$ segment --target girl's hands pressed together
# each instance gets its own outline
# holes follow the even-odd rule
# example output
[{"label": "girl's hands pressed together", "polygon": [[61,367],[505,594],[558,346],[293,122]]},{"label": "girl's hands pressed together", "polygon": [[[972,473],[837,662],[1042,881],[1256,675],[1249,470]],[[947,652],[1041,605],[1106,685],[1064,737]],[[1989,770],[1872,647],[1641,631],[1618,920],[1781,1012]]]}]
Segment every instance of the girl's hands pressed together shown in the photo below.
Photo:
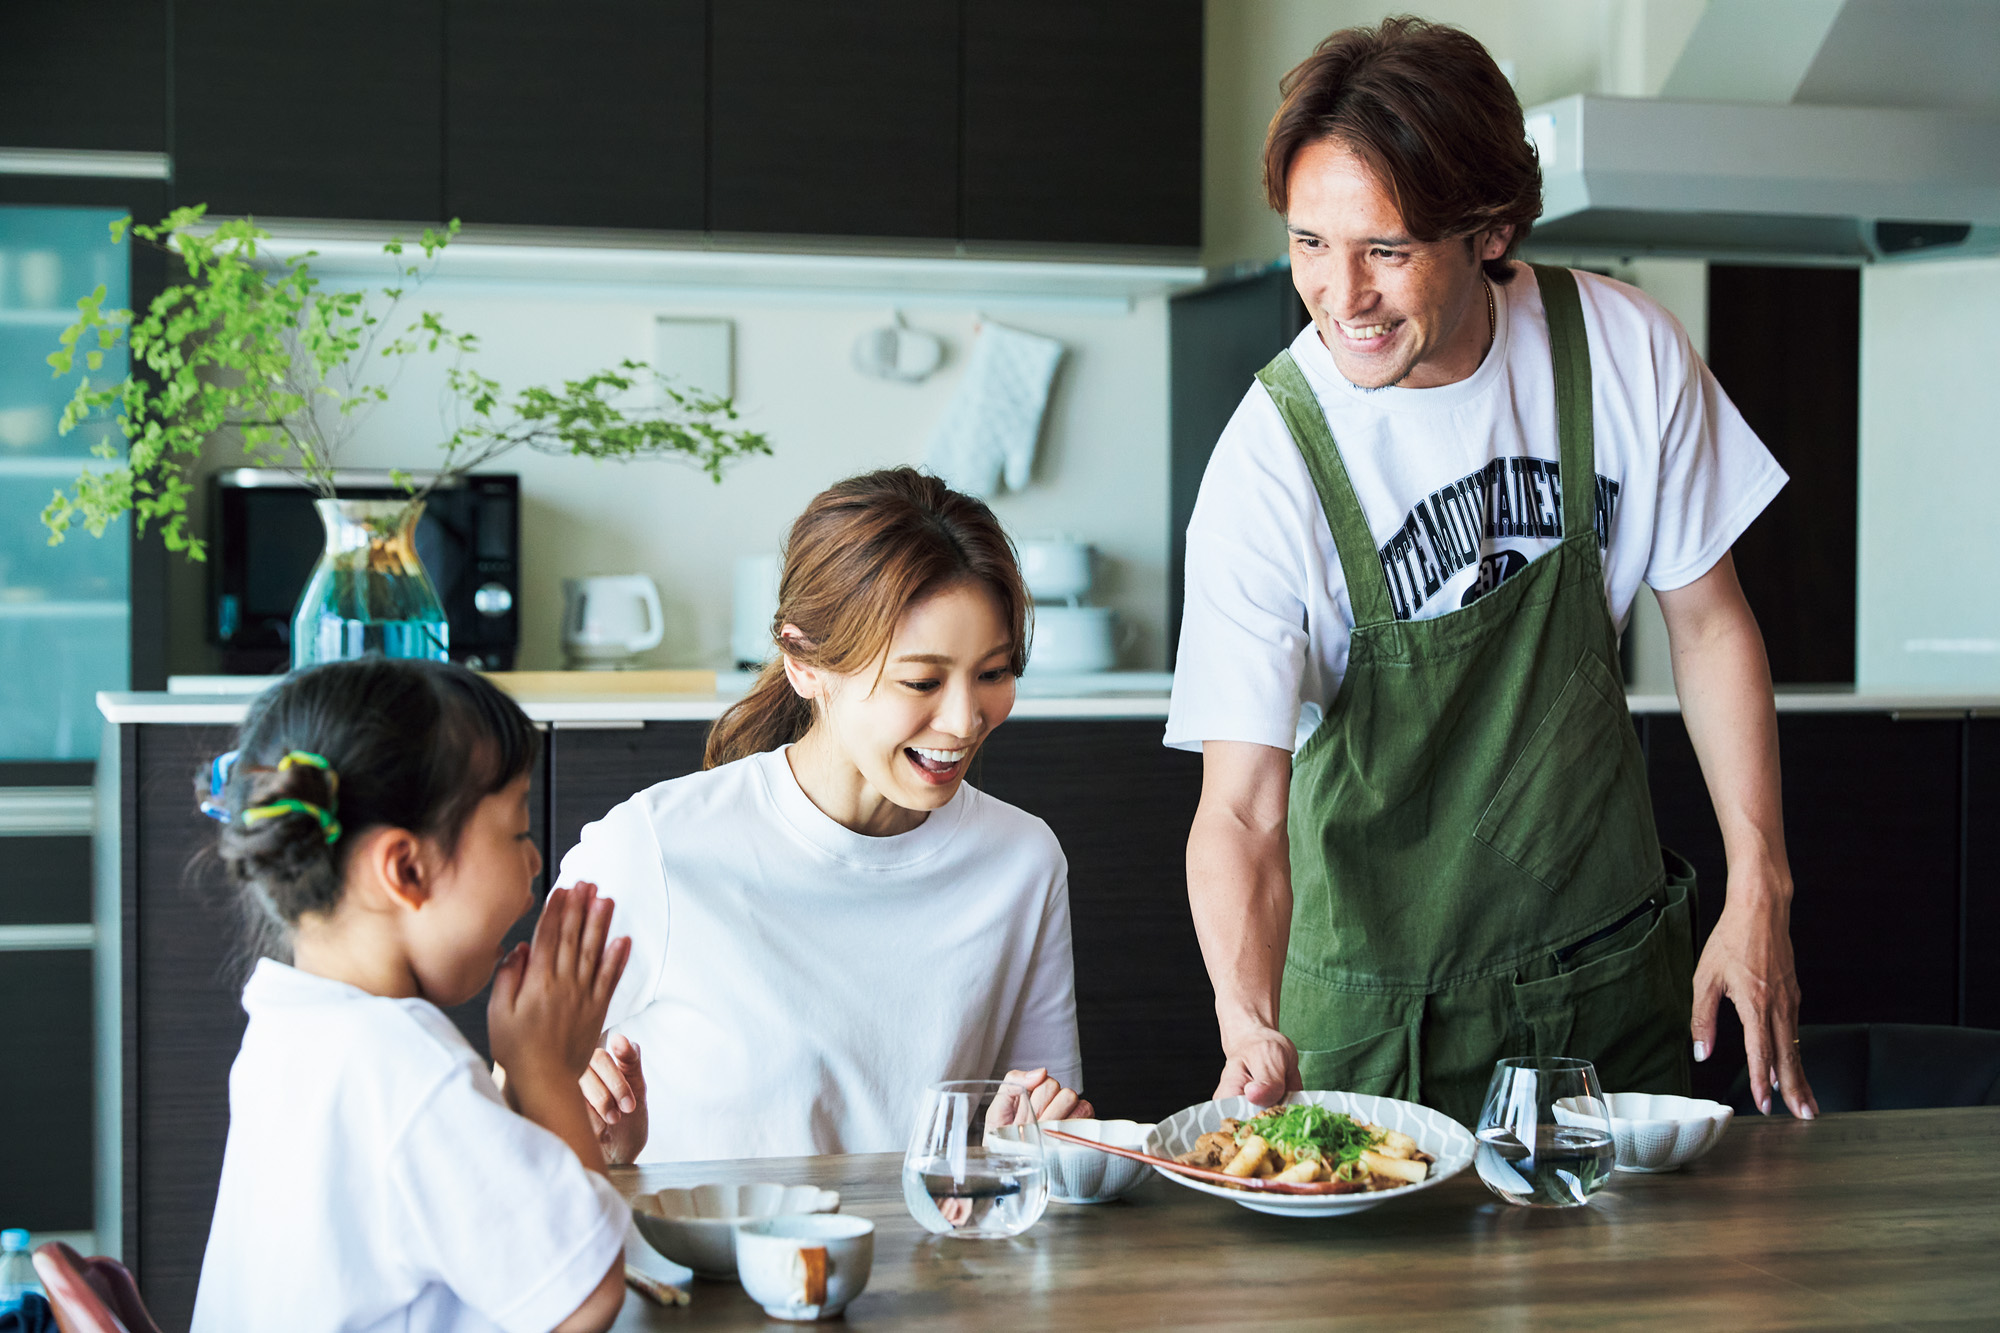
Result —
[{"label": "girl's hands pressed together", "polygon": [[587,1103],[579,1093],[580,1082],[589,1071],[606,1012],[629,953],[629,937],[606,941],[614,903],[597,897],[595,884],[551,890],[530,942],[516,947],[495,971],[488,1011],[489,1038],[495,1060],[506,1070],[508,1092],[523,1115],[562,1137],[588,1167],[599,1168],[603,1160]]},{"label": "girl's hands pressed together", "polygon": [[593,1052],[589,1068],[580,1083],[591,1112],[591,1122],[608,1164],[628,1164],[635,1160],[647,1141],[649,1126],[645,1081],[639,1045],[621,1034],[612,1036],[605,1046]]}]

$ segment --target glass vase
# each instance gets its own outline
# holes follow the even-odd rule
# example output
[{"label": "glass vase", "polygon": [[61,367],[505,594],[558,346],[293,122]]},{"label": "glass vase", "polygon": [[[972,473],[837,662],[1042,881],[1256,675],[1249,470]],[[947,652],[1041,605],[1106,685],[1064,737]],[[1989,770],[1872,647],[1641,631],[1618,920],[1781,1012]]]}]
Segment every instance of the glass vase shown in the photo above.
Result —
[{"label": "glass vase", "polygon": [[315,504],[326,530],[326,547],[300,599],[292,624],[292,664],[294,669],[373,654],[390,657],[447,660],[449,629],[437,592],[418,555],[414,535],[424,507],[421,501],[320,499]]}]

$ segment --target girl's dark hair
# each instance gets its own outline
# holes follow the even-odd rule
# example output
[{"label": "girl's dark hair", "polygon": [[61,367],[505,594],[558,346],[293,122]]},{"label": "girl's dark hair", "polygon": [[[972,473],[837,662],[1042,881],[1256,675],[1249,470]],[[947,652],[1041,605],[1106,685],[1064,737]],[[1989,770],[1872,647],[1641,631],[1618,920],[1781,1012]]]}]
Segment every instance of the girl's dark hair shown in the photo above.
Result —
[{"label": "girl's dark hair", "polygon": [[1394,199],[1410,236],[1426,242],[1513,227],[1506,255],[1482,264],[1487,277],[1504,284],[1514,276],[1510,262],[1542,210],[1540,167],[1516,93],[1480,41],[1456,28],[1406,16],[1335,32],[1280,82],[1281,104],[1267,130],[1262,175],[1268,203],[1282,215],[1288,208],[1289,168],[1300,150],[1321,140],[1338,139],[1370,168]]},{"label": "girl's dark hair", "polygon": [[[372,657],[309,668],[257,697],[239,733],[238,755],[218,803],[230,818],[219,836],[218,855],[240,896],[255,952],[288,958],[291,929],[307,914],[330,912],[340,900],[348,855],[358,836],[379,825],[403,828],[435,841],[451,858],[465,825],[480,802],[528,771],[539,753],[540,735],[516,703],[492,684],[461,666],[433,661]],[[295,811],[245,824],[243,812],[287,799],[328,811],[341,833],[330,845],[321,821],[309,813]],[[280,765],[293,750],[323,757],[327,771],[306,764]],[[195,782],[201,797],[210,796],[206,771]]]},{"label": "girl's dark hair", "polygon": [[[792,526],[784,553],[778,605],[771,627],[774,643],[803,664],[851,675],[871,665],[886,651],[903,612],[924,597],[963,581],[986,587],[997,598],[1013,639],[1009,668],[1017,677],[1025,670],[1030,599],[1010,540],[987,505],[911,468],[902,466],[851,477],[817,495]],[[703,767],[710,768],[799,740],[813,723],[813,707],[791,688],[780,657],[772,658],[749,693],[718,718],[708,738]],[[779,638],[785,624],[795,625],[802,637]]]}]

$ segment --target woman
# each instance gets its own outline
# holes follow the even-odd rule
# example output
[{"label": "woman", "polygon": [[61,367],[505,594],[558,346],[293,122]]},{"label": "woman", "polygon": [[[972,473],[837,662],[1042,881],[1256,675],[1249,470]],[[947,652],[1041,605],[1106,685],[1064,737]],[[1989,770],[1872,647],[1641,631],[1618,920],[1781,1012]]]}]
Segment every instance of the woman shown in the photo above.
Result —
[{"label": "woman", "polygon": [[980,744],[1008,717],[1025,660],[1028,597],[1006,535],[985,505],[902,467],[848,479],[816,497],[790,531],[773,631],[779,656],[711,731],[703,772],[649,787],[589,826],[562,864],[560,883],[594,882],[618,902],[614,932],[632,937],[631,957],[607,1016],[609,1048],[585,1082],[617,1160],[673,1160],[900,1150],[921,1087],[946,1078],[1023,1077],[1043,1118],[1092,1113],[1073,1090],[1080,1083],[1065,858],[1044,822],[963,784]]}]

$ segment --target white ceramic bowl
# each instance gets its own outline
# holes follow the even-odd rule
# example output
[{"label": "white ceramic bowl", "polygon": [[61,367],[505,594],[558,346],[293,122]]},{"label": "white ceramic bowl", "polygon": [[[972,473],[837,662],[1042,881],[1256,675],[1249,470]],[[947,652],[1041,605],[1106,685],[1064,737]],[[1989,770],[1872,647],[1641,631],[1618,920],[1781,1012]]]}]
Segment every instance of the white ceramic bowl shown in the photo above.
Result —
[{"label": "white ceramic bowl", "polygon": [[1665,1094],[1609,1093],[1605,1099],[1609,1105],[1618,1170],[1649,1173],[1672,1171],[1704,1155],[1719,1141],[1733,1116],[1733,1108],[1717,1102]]},{"label": "white ceramic bowl", "polygon": [[[1308,1091],[1288,1095],[1287,1104],[1318,1104],[1366,1122],[1407,1134],[1436,1161],[1425,1181],[1395,1189],[1345,1194],[1309,1195],[1264,1194],[1231,1189],[1171,1172],[1160,1173],[1178,1185],[1224,1198],[1251,1210],[1281,1216],[1323,1217],[1362,1211],[1431,1187],[1463,1170],[1472,1160],[1476,1146],[1470,1131],[1441,1113],[1413,1103],[1384,1097],[1333,1091]],[[1176,1157],[1192,1149],[1201,1134],[1219,1129],[1224,1118],[1249,1119],[1261,1109],[1244,1097],[1235,1097],[1192,1106],[1159,1123],[1147,1139],[1146,1151],[1157,1156]]]},{"label": "white ceramic bowl", "polygon": [[635,1222],[647,1242],[664,1257],[705,1277],[726,1280],[737,1278],[736,1228],[742,1222],[779,1216],[839,1212],[840,1194],[808,1185],[755,1184],[706,1184],[635,1196],[631,1204]]},{"label": "white ceramic bowl", "polygon": [[[1147,1177],[1151,1170],[1146,1164],[1045,1137],[1046,1161],[1051,1198],[1068,1204],[1096,1204],[1119,1198]],[[1154,1125],[1123,1120],[1069,1119],[1043,1123],[1043,1130],[1055,1129],[1098,1142],[1142,1151]]]}]

